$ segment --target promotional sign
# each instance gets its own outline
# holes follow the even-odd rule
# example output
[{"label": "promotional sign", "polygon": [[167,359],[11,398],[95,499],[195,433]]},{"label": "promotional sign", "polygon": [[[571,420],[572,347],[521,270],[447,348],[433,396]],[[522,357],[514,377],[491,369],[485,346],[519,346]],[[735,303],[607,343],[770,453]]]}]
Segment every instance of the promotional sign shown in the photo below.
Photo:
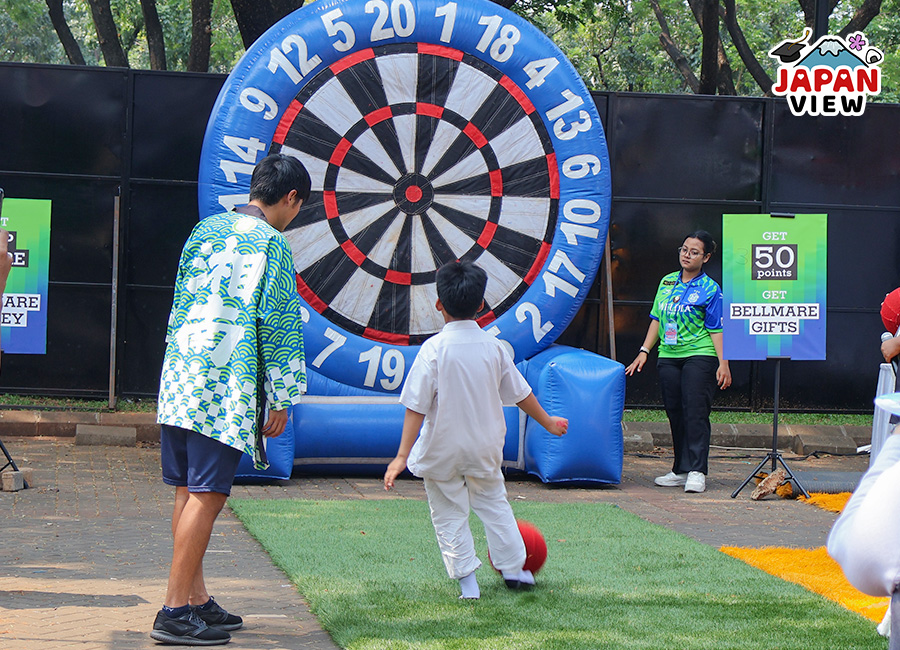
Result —
[{"label": "promotional sign", "polygon": [[788,358],[794,360],[825,360],[826,336],[827,215],[821,214],[772,215],[736,214],[723,216],[724,355],[728,360],[764,360],[768,358]]},{"label": "promotional sign", "polygon": [[23,354],[45,354],[47,333],[47,305],[51,208],[51,201],[31,199],[4,199],[0,216],[0,226],[9,232],[8,252],[13,256],[12,267],[2,299],[2,313],[0,317],[0,345],[4,353]]}]

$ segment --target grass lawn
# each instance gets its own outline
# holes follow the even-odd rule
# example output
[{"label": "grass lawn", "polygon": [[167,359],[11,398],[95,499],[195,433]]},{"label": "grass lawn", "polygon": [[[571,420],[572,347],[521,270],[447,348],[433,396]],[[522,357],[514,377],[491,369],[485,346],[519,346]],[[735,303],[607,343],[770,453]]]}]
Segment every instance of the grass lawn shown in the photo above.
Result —
[{"label": "grass lawn", "polygon": [[[510,592],[487,565],[477,571],[482,593],[480,601],[459,601],[457,584],[445,575],[424,501],[407,500],[359,501],[229,500],[232,509],[299,589],[323,626],[341,647],[349,649],[557,650],[640,649],[743,649],[885,648],[885,641],[876,635],[872,623],[811,592],[767,574],[685,536],[649,523],[610,504],[515,503],[516,516],[535,523],[544,533],[550,550],[546,566],[538,575],[538,587],[530,592]],[[486,547],[480,523],[472,519],[479,556],[486,562]]]},{"label": "grass lawn", "polygon": [[[807,413],[785,412],[779,411],[779,425],[801,425],[816,426],[821,425],[872,426],[873,414],[827,413]],[[713,410],[710,416],[711,422],[716,423],[745,424],[762,424],[771,425],[773,421],[772,411],[764,412],[718,411]],[[623,415],[623,422],[667,422],[666,413],[662,410],[648,409],[626,409]]]}]

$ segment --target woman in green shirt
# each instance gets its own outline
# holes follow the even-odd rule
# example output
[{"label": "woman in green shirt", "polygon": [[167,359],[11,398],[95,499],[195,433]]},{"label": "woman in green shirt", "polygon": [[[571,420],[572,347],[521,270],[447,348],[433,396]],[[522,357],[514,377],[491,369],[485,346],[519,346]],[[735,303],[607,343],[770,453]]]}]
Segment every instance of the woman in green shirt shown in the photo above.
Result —
[{"label": "woman in green shirt", "polygon": [[641,371],[653,346],[660,341],[659,358],[657,364],[662,398],[673,436],[674,460],[672,471],[655,479],[657,485],[668,487],[683,486],[686,492],[704,492],[707,472],[711,429],[709,418],[715,386],[725,390],[732,382],[728,361],[722,357],[722,294],[719,285],[702,271],[717,247],[709,232],[700,230],[688,234],[678,252],[681,269],[665,276],[660,282],[650,315],[651,323],[637,357],[626,369],[626,376]]}]

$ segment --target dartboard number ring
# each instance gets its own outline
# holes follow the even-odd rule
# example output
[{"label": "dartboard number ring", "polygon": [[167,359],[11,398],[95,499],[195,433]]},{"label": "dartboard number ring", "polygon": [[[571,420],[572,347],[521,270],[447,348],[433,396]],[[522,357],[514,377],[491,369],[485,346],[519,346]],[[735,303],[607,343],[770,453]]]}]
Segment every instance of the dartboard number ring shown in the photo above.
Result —
[{"label": "dartboard number ring", "polygon": [[281,21],[252,46],[225,84],[210,119],[201,159],[200,214],[213,214],[245,200],[252,166],[268,152],[282,152],[302,160],[313,178],[313,194],[285,234],[293,249],[298,288],[304,303],[306,357],[312,368],[339,382],[389,392],[398,391],[420,344],[443,326],[442,316],[435,310],[434,272],[442,263],[457,259],[474,261],[489,273],[485,307],[477,322],[504,341],[517,360],[528,357],[550,344],[574,316],[596,274],[607,230],[610,187],[605,139],[593,102],[569,63],[545,36],[525,21],[485,0],[465,3],[405,0],[347,0],[309,5]]}]

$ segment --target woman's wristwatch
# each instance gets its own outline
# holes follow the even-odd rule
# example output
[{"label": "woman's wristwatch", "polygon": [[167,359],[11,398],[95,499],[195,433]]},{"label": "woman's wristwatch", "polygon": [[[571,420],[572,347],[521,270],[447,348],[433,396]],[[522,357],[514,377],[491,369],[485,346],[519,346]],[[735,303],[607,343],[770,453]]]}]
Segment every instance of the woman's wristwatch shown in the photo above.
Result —
[{"label": "woman's wristwatch", "polygon": [[641,352],[646,353],[649,357],[650,351],[650,350],[644,346],[642,345],[640,348],[639,352]]}]

